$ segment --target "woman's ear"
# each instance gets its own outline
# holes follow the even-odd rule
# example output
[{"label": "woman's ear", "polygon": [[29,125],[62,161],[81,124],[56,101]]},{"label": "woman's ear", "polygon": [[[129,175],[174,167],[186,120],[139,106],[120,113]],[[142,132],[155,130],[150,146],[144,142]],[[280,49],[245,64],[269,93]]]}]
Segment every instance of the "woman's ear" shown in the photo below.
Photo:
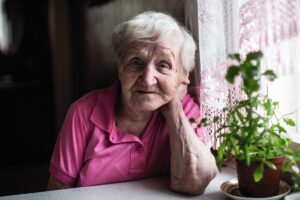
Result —
[{"label": "woman's ear", "polygon": [[180,76],[180,80],[181,84],[188,85],[190,83],[189,76],[189,72],[187,72],[184,70],[183,69]]}]

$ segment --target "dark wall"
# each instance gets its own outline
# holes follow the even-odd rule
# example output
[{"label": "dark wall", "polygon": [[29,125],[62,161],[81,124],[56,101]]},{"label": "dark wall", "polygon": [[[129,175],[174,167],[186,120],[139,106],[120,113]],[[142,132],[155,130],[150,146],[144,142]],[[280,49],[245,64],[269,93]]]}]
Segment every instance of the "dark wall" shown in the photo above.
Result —
[{"label": "dark wall", "polygon": [[20,0],[14,2],[19,5],[20,12],[19,14],[22,18],[22,32],[20,44],[16,52],[10,54],[0,53],[0,132],[1,136],[0,145],[0,166],[15,164],[16,165],[48,162],[55,137],[53,132],[54,122],[53,96],[52,77],[52,68],[48,31],[48,2],[45,0],[30,0],[24,1]]}]

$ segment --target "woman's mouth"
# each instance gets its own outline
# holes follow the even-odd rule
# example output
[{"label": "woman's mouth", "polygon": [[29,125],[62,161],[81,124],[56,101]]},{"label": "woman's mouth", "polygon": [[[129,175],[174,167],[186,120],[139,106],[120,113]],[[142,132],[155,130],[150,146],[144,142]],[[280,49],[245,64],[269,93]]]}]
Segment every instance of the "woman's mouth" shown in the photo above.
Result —
[{"label": "woman's mouth", "polygon": [[143,94],[151,94],[156,93],[154,91],[140,90],[139,90],[136,92]]}]

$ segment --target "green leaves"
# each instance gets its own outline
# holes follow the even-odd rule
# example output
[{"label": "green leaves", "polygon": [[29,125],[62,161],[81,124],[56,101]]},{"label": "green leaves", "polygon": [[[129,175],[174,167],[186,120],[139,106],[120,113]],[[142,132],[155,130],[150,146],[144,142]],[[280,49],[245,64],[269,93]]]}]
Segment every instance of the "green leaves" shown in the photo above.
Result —
[{"label": "green leaves", "polygon": [[240,54],[236,53],[234,54],[230,54],[229,56],[230,58],[238,61],[239,63],[241,59],[240,57]]},{"label": "green leaves", "polygon": [[225,147],[226,143],[222,142],[221,143],[219,147],[217,153],[218,151],[217,155],[218,153],[217,158],[217,166],[219,170],[222,168],[222,164],[223,160]]},{"label": "green leaves", "polygon": [[249,147],[248,145],[244,145],[244,157],[245,155],[246,166],[250,166],[251,160],[250,158]]},{"label": "green leaves", "polygon": [[268,80],[272,81],[276,79],[277,77],[277,75],[271,70],[267,70],[262,74],[267,77]]},{"label": "green leaves", "polygon": [[190,119],[189,117],[189,122],[192,124],[197,124],[197,128],[208,126],[218,122],[220,118],[219,116],[214,116],[212,120],[211,120],[207,118],[202,118],[200,122],[197,122],[195,118],[191,117]]},{"label": "green leaves", "polygon": [[[203,118],[197,127],[214,125],[215,131],[220,143],[217,153],[217,164],[219,169],[221,169],[223,161],[228,158],[233,157],[238,160],[244,160],[247,166],[251,165],[254,161],[258,161],[258,166],[253,173],[253,177],[256,182],[260,181],[263,177],[265,167],[276,170],[276,166],[268,159],[280,156],[286,157],[283,166],[283,170],[291,170],[300,174],[300,168],[296,164],[300,159],[300,148],[297,152],[293,152],[290,148],[291,141],[287,136],[287,131],[282,124],[282,122],[289,126],[296,126],[295,122],[291,119],[284,116],[276,117],[276,111],[279,107],[279,103],[273,100],[266,95],[259,92],[263,78],[272,81],[277,78],[276,74],[271,70],[267,70],[261,73],[261,61],[263,54],[259,51],[251,52],[244,56],[237,53],[228,56],[234,60],[234,64],[228,67],[225,79],[232,85],[237,78],[241,79],[241,89],[244,94],[242,98],[230,103],[230,105],[223,108],[222,113],[210,118]],[[300,175],[298,184],[300,190]],[[192,118],[190,121],[195,122]]]},{"label": "green leaves", "polygon": [[296,125],[293,119],[287,118],[285,118],[283,119],[286,124],[293,127],[296,126]]},{"label": "green leaves", "polygon": [[287,172],[290,168],[291,167],[291,163],[287,162],[285,162],[284,164],[283,162],[282,168],[283,172]]},{"label": "green leaves", "polygon": [[235,60],[240,64],[238,65],[233,65],[228,68],[227,72],[225,77],[228,82],[232,84],[237,76],[240,74],[242,77],[244,89],[243,89],[246,93],[247,94],[255,92],[259,90],[260,88],[260,82],[261,76],[265,76],[268,80],[272,81],[277,78],[276,74],[271,70],[267,70],[262,74],[260,74],[260,65],[263,54],[261,51],[255,51],[247,54],[245,60],[241,61],[241,55],[237,53],[229,55],[230,58]]},{"label": "green leaves", "polygon": [[255,182],[259,182],[263,177],[264,169],[264,164],[263,162],[259,164],[259,165],[254,172],[253,177],[255,181]]},{"label": "green leaves", "polygon": [[196,123],[196,122],[195,118],[191,117],[189,120],[190,123]]},{"label": "green leaves", "polygon": [[244,77],[243,84],[246,90],[251,91],[251,93],[258,91],[260,88],[259,82],[257,80],[247,77],[245,79]]},{"label": "green leaves", "polygon": [[265,163],[264,164],[268,166],[270,169],[275,170],[277,169],[275,165],[271,162],[267,160],[263,162]]},{"label": "green leaves", "polygon": [[219,116],[215,116],[213,119],[213,123],[215,123],[219,121],[220,117]]},{"label": "green leaves", "polygon": [[251,52],[247,54],[246,59],[246,60],[250,61],[248,60],[255,60],[260,61],[263,55],[264,54],[260,51],[254,51],[256,52]]},{"label": "green leaves", "polygon": [[239,67],[235,66],[230,66],[228,69],[225,77],[228,82],[230,83],[234,83],[235,78],[239,73],[240,70]]},{"label": "green leaves", "polygon": [[263,177],[264,171],[264,167],[265,165],[271,169],[274,170],[276,170],[276,167],[271,161],[265,160],[261,162],[260,162],[259,166],[256,168],[253,174],[253,179],[254,177],[255,182],[259,182]]},{"label": "green leaves", "polygon": [[208,119],[206,118],[202,118],[199,124],[200,127],[204,126],[208,126],[209,124]]},{"label": "green leaves", "polygon": [[273,105],[271,100],[272,99],[266,98],[263,104],[264,107],[266,112],[267,112],[267,115],[272,115],[273,111]]}]

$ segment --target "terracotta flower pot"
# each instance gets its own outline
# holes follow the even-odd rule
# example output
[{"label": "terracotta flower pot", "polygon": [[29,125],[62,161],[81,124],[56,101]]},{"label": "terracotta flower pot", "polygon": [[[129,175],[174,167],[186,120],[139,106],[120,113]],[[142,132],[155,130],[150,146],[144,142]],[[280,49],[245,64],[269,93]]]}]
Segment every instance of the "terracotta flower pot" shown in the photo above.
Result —
[{"label": "terracotta flower pot", "polygon": [[243,195],[251,197],[269,197],[275,195],[277,195],[279,190],[279,185],[281,177],[282,169],[282,164],[285,158],[283,157],[279,157],[277,158],[268,160],[270,161],[275,165],[277,169],[276,170],[272,170],[272,169],[266,166],[264,166],[264,170],[263,179],[256,183],[253,177],[253,174],[256,168],[258,167],[259,163],[257,162],[253,162],[249,165],[251,166],[246,166],[245,160],[236,160],[237,162],[237,170],[239,186],[240,191]]}]

